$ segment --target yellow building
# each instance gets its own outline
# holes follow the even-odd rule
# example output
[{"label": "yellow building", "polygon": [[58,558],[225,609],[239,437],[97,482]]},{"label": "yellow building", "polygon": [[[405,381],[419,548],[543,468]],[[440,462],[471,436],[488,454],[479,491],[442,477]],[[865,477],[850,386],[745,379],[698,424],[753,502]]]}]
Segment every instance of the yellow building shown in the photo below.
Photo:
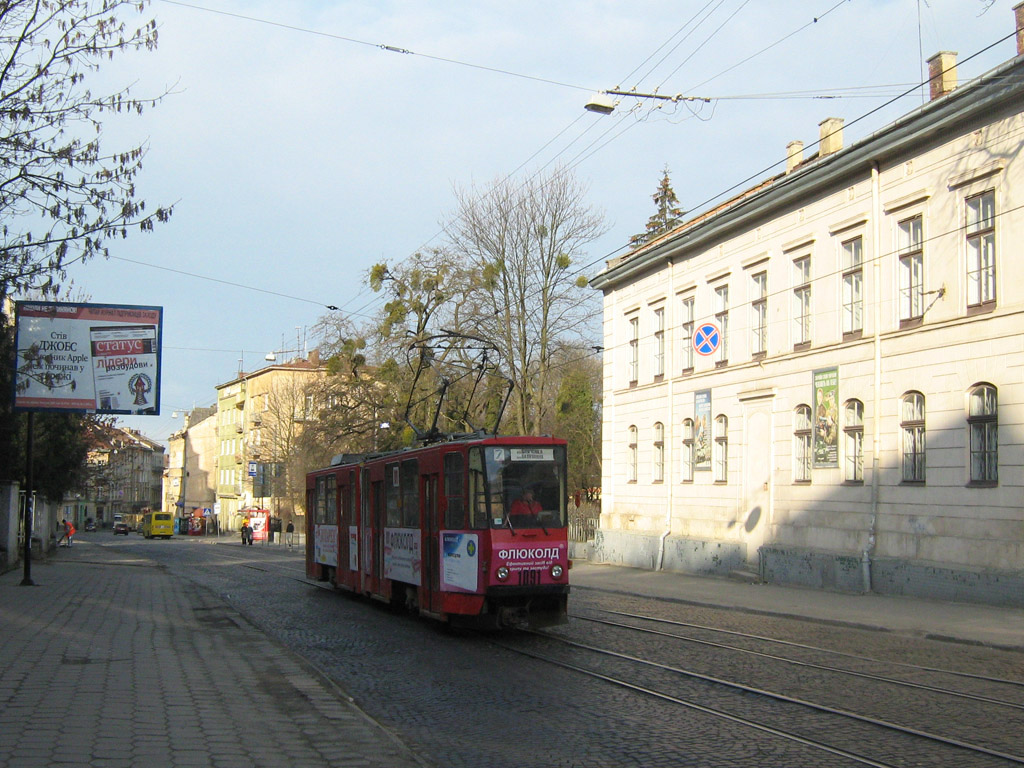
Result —
[{"label": "yellow building", "polygon": [[216,464],[217,514],[222,530],[238,530],[243,516],[242,510],[255,507],[269,509],[273,516],[286,520],[295,518],[297,527],[304,512],[305,478],[306,468],[299,453],[299,439],[305,422],[314,416],[312,409],[313,397],[308,387],[326,374],[317,353],[313,351],[307,359],[295,359],[285,363],[270,365],[251,373],[243,373],[231,381],[217,386],[217,459]]}]

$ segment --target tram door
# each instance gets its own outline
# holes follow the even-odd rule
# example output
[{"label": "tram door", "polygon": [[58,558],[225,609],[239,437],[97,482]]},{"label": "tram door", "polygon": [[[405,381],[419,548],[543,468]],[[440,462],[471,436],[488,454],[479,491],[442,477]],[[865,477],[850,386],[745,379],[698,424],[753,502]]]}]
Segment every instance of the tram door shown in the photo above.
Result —
[{"label": "tram door", "polygon": [[378,594],[382,592],[381,576],[383,568],[383,547],[384,538],[383,533],[386,520],[384,485],[382,480],[372,481],[373,526],[372,569],[371,581],[373,592]]},{"label": "tram door", "polygon": [[430,599],[427,607],[432,611],[441,611],[441,596],[439,586],[440,552],[439,543],[438,506],[437,499],[439,483],[439,477],[436,473],[423,476],[423,493],[424,529],[425,537],[423,557],[426,567],[423,584],[429,591]]}]

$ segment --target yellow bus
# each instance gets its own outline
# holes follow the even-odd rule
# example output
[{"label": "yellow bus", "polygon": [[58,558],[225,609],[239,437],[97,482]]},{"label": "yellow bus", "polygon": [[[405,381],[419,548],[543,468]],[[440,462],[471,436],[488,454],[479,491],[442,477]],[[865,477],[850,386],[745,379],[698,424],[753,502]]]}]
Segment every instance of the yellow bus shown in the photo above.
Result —
[{"label": "yellow bus", "polygon": [[171,538],[174,532],[173,527],[173,517],[170,513],[160,512],[148,512],[143,515],[142,532],[143,536],[147,539],[158,537],[167,538]]}]

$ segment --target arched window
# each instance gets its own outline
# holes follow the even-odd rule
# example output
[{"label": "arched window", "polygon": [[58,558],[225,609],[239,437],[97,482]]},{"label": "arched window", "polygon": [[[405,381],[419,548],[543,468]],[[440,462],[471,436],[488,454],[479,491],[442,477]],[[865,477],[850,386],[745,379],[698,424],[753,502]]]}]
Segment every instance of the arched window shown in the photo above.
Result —
[{"label": "arched window", "polygon": [[925,448],[926,444],[925,423],[925,396],[918,392],[909,392],[902,397],[901,402],[902,464],[902,482],[907,483],[925,483]]},{"label": "arched window", "polygon": [[990,485],[998,483],[998,413],[997,390],[993,385],[981,384],[972,388],[969,394],[968,423],[970,446],[970,482],[976,484]]},{"label": "arched window", "polygon": [[682,466],[682,482],[687,483],[693,482],[694,476],[695,449],[694,428],[694,421],[686,418],[683,422],[683,443],[681,456]]},{"label": "arched window", "polygon": [[638,445],[638,432],[636,426],[629,426],[629,434],[627,475],[627,482],[632,483],[637,483]]},{"label": "arched window", "polygon": [[845,403],[843,429],[844,433],[845,481],[863,483],[863,450],[864,418],[863,403],[855,398]]},{"label": "arched window", "polygon": [[715,418],[714,429],[714,482],[719,483],[726,483],[728,478],[728,441],[727,437],[728,421],[726,415],[720,415]]},{"label": "arched window", "polygon": [[663,423],[659,422],[654,424],[654,442],[653,481],[657,483],[663,482],[664,478],[664,428]]},{"label": "arched window", "polygon": [[793,452],[793,477],[795,483],[809,483],[811,479],[812,453],[812,432],[811,409],[809,405],[801,404],[794,411],[793,433],[794,437]]}]

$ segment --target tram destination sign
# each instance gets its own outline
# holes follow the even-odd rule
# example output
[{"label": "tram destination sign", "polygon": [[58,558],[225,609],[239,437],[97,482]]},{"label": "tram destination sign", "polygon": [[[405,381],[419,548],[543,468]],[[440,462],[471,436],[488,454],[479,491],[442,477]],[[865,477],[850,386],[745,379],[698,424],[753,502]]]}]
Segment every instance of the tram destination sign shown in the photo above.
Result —
[{"label": "tram destination sign", "polygon": [[30,301],[18,301],[16,305],[16,347],[14,408],[23,411],[70,411],[108,414],[159,415],[163,307]]}]

